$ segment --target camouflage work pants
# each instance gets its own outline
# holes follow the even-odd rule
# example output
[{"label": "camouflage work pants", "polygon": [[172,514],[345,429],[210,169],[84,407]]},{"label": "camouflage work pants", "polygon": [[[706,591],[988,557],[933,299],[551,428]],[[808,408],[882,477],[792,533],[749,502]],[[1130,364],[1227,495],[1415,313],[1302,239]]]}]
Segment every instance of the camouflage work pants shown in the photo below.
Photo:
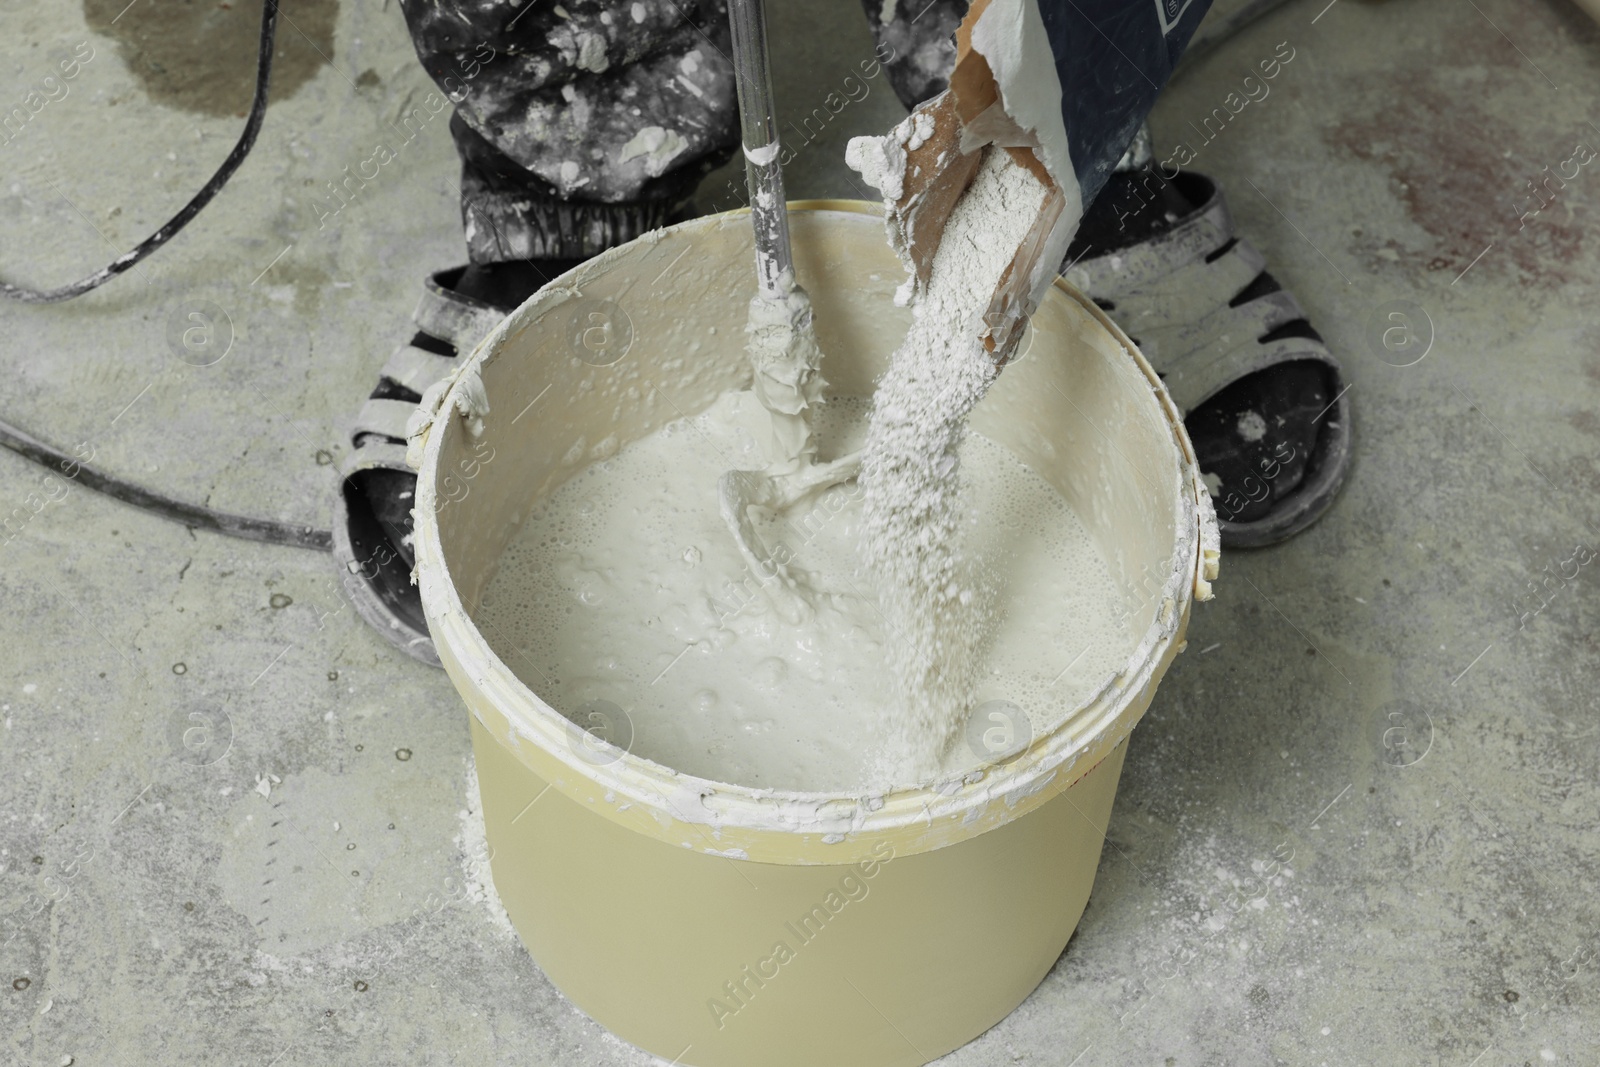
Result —
[{"label": "camouflage work pants", "polygon": [[[442,0],[400,0],[422,66],[455,105],[450,127],[462,162],[462,212],[469,257],[475,263],[590,256],[665,224],[683,207],[702,177],[728,160],[738,147],[738,117],[724,0]],[[863,0],[891,84],[908,107],[942,90],[955,57],[952,36],[968,2],[960,0]]]},{"label": "camouflage work pants", "polygon": [[[739,150],[739,124],[725,0],[400,0],[422,66],[457,106],[449,126],[461,156],[461,213],[473,262],[591,256],[672,221],[700,180]],[[1037,10],[1061,81],[1062,117],[1083,203],[1090,205],[1115,169],[1144,164],[1149,152],[1139,138],[1142,123],[1211,0],[1040,0]],[[955,58],[954,33],[969,0],[862,0],[881,61],[900,100],[909,108],[945,89]]]}]

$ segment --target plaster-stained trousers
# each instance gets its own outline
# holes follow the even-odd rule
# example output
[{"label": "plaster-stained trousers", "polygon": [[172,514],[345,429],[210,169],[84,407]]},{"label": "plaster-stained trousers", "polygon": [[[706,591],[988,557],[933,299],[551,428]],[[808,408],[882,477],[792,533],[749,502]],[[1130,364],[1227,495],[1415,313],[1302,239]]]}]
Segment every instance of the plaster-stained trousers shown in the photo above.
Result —
[{"label": "plaster-stained trousers", "polygon": [[[469,257],[475,263],[590,256],[673,221],[703,176],[729,159],[738,146],[738,119],[724,0],[400,0],[422,66],[456,107],[450,126],[462,163],[462,212]],[[1091,202],[1136,133],[1210,0],[1037,0],[1063,89],[1063,118],[1085,205]],[[968,0],[861,0],[877,42],[876,60],[862,70],[864,78],[882,72],[908,108],[943,90],[955,56],[953,36]]]}]

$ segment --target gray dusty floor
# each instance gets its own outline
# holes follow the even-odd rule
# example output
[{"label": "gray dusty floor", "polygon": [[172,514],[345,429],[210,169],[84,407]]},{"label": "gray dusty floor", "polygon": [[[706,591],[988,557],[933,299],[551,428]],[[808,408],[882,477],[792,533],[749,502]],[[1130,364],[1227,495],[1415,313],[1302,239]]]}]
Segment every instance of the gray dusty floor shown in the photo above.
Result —
[{"label": "gray dusty floor", "polygon": [[[1296,57],[1195,161],[1223,181],[1239,220],[1344,359],[1358,416],[1358,461],[1340,501],[1321,526],[1282,548],[1227,555],[1216,601],[1196,610],[1190,642],[1134,736],[1094,896],[1070,950],[1017,1013],[945,1062],[955,1065],[1423,1064],[1456,1067],[1595,1062],[1600,1044],[1596,617],[1592,568],[1562,563],[1600,545],[1600,330],[1591,317],[1600,172],[1589,166],[1534,216],[1527,183],[1600,138],[1600,32],[1562,0],[1295,0],[1182,75],[1152,121],[1158,149],[1177,142],[1282,41]],[[480,899],[424,912],[418,901],[469,875],[467,720],[446,678],[395,655],[342,604],[326,557],[191,533],[75,488],[33,512],[61,483],[8,453],[0,455],[0,511],[14,516],[0,555],[0,1062],[20,1064],[637,1064],[647,1062],[564,1002]],[[319,229],[315,205],[427,88],[393,5],[295,0],[282,33],[297,53],[253,158],[200,222],[137,272],[65,307],[4,309],[4,416],[120,472],[217,507],[325,525],[350,419],[410,312],[422,271],[460,261],[453,158],[442,118],[405,147],[337,218]],[[219,5],[203,37],[137,33],[165,3],[86,2],[0,10],[0,103],[9,108],[82,41],[94,58],[0,150],[0,277],[46,285],[77,277],[143,237],[197,187],[235,139],[247,97],[253,15],[230,37]],[[869,50],[865,25],[850,0],[776,6],[780,95],[793,114],[810,112]],[[881,83],[803,151],[790,176],[793,196],[858,195],[839,159],[847,135],[883,129],[901,110]],[[232,347],[203,368],[173,357],[167,331],[207,301],[227,311]],[[1380,308],[1405,300],[1431,349],[1414,365],[1371,341]],[[195,714],[215,732],[198,757],[181,739]]]}]

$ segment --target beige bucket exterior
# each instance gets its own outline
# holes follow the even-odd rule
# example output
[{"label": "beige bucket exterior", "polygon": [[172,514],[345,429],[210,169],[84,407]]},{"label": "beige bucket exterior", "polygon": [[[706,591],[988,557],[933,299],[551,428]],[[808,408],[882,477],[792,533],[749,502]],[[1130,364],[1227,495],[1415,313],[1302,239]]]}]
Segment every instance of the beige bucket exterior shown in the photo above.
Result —
[{"label": "beige bucket exterior", "polygon": [[[679,774],[627,752],[597,747],[502,664],[473,623],[473,609],[528,505],[592,462],[748,381],[741,344],[754,260],[747,217],[737,213],[692,221],[615,249],[562,278],[505,320],[452,379],[435,420],[411,442],[422,451],[415,524],[422,600],[442,662],[469,708],[495,886],[532,957],[570,1000],[619,1036],[673,1063],[711,1067],[920,1065],[974,1038],[1017,1006],[1053,966],[1082,913],[1093,881],[1129,735],[1182,642],[1192,599],[1207,597],[1217,561],[1215,521],[1178,414],[1146,362],[1098,308],[1059,281],[1037,312],[1023,358],[1007,369],[973,417],[974,428],[1010,448],[1064,494],[1101,545],[1141,639],[1125,670],[1091,700],[1005,765],[889,795],[822,795],[755,790]],[[870,205],[825,202],[792,205],[797,275],[813,299],[831,393],[867,394],[909,316],[890,299],[903,274]]]}]

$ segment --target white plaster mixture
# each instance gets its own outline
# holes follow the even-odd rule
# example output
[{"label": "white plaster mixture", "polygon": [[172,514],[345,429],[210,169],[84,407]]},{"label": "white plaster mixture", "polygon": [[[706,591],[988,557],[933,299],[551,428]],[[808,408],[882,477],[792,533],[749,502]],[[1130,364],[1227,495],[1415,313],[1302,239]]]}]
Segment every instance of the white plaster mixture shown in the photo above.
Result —
[{"label": "white plaster mixture", "polygon": [[[768,459],[760,442],[764,413],[752,393],[727,393],[700,415],[680,419],[582,471],[537,504],[505,552],[474,616],[496,653],[543,699],[579,724],[623,713],[630,727],[617,734],[635,754],[690,774],[757,787],[860,794],[907,778],[884,774],[896,719],[895,676],[885,668],[892,642],[873,577],[861,552],[863,490],[854,482],[831,486],[760,525],[774,566],[752,568],[740,554],[718,510],[717,476],[727,468],[760,469]],[[1009,451],[973,433],[956,450],[964,477],[951,535],[984,611],[973,639],[972,699],[1020,705],[1035,736],[1102,688],[1133,652],[1134,639],[1117,620],[1120,602],[1103,559],[1063,497]],[[818,457],[825,461],[860,447],[867,433],[868,398],[832,397],[814,412]],[[770,598],[782,562],[814,610],[798,624],[785,621]],[[944,753],[938,772],[956,774],[987,761],[987,751],[958,741]]]}]

